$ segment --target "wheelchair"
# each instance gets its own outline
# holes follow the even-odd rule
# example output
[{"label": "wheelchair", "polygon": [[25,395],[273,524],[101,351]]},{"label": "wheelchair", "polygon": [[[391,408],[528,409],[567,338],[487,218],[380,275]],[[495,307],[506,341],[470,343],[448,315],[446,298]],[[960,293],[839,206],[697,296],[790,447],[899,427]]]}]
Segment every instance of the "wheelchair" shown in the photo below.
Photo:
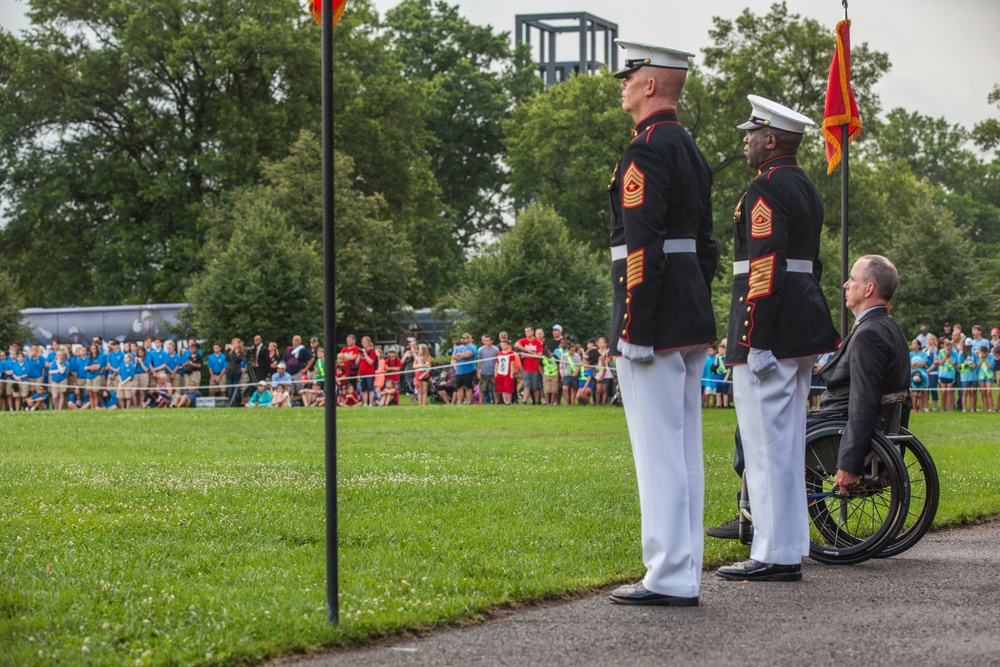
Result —
[{"label": "wheelchair", "polygon": [[[890,557],[904,552],[920,540],[932,524],[939,501],[939,482],[933,459],[924,445],[900,423],[906,391],[884,396],[870,450],[865,460],[864,473],[849,497],[843,497],[833,483],[836,475],[840,441],[846,429],[846,417],[836,417],[815,421],[807,426],[805,460],[805,482],[810,523],[810,558],[828,564],[856,564],[874,557]],[[748,545],[752,538],[752,518],[744,472],[739,507],[739,534],[741,542]]]}]

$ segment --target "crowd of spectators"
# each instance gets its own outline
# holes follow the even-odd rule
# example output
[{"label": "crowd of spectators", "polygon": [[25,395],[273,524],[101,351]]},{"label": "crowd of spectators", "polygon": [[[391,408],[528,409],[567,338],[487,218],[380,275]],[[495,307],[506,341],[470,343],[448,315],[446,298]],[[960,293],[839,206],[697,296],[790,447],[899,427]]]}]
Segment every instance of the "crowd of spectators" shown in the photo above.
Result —
[{"label": "crowd of spectators", "polygon": [[925,325],[911,341],[910,361],[913,410],[926,411],[1000,412],[1000,404],[994,394],[994,388],[1000,385],[1000,328],[992,327],[989,339],[984,334],[984,328],[979,324],[971,326],[971,335],[967,335],[960,324],[946,322],[940,333],[933,335]]},{"label": "crowd of spectators", "polygon": [[493,334],[481,334],[478,346],[469,332],[454,340],[446,362],[435,366],[428,346],[411,337],[401,351],[393,347],[383,350],[375,347],[369,336],[362,337],[360,347],[354,335],[347,336],[347,345],[337,354],[336,379],[338,405],[347,407],[362,406],[399,405],[400,395],[409,396],[410,403],[421,406],[437,401],[446,405],[479,404],[587,405],[606,406],[615,403],[615,370],[605,336],[599,336],[578,344],[563,334],[563,328],[556,323],[548,339],[543,329],[526,325],[523,336],[516,340],[503,331],[494,339]]},{"label": "crowd of spectators", "polygon": [[[93,339],[89,345],[53,343],[49,346],[12,344],[8,351],[0,350],[0,411],[168,408],[185,408],[205,404],[252,408],[325,406],[325,352],[315,337],[306,345],[297,334],[283,350],[274,341],[266,344],[258,334],[248,346],[238,337],[203,352],[195,337],[182,341],[154,339],[127,341]],[[335,370],[336,406],[396,406],[406,396],[413,405],[446,404],[618,405],[615,364],[604,335],[576,343],[556,323],[547,338],[543,329],[528,325],[516,341],[505,332],[481,335],[478,346],[469,332],[454,340],[445,361],[434,362],[429,347],[412,337],[401,347],[376,348],[370,337],[347,336],[346,345],[337,353]],[[924,326],[912,340],[910,353],[913,408],[918,411],[1000,412],[1000,329],[993,327],[987,339],[982,326],[974,325],[967,336],[960,324],[945,323],[939,335]],[[731,367],[725,364],[726,346],[710,347],[702,378],[704,408],[732,408]],[[817,359],[810,401],[815,406],[823,389],[818,372],[832,352]]]},{"label": "crowd of spectators", "polygon": [[179,342],[157,338],[140,341],[103,340],[96,336],[88,345],[64,344],[55,339],[50,346],[12,344],[8,350],[0,350],[0,409],[7,411],[168,408],[186,408],[201,405],[241,407],[264,407],[321,406],[325,404],[325,355],[315,336],[307,346],[297,334],[283,352],[275,342],[265,344],[259,334],[248,347],[237,337],[224,345],[218,342],[211,344],[211,352],[203,351],[195,337]]}]

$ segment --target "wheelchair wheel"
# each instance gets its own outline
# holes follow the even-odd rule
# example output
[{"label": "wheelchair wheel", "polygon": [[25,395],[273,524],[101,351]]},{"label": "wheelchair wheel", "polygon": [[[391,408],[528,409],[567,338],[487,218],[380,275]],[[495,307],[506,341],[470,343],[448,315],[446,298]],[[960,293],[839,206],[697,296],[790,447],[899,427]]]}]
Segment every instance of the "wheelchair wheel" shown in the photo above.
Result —
[{"label": "wheelchair wheel", "polygon": [[935,464],[929,452],[923,444],[906,429],[901,429],[901,436],[888,436],[900,452],[909,477],[909,503],[905,519],[898,535],[884,547],[877,557],[882,558],[894,556],[904,552],[918,542],[931,526],[936,514],[939,498],[939,482]]},{"label": "wheelchair wheel", "polygon": [[845,427],[842,423],[819,424],[807,434],[805,474],[810,522],[810,557],[825,564],[856,564],[873,557],[897,535],[906,516],[909,492],[906,471],[898,450],[882,436],[873,437],[872,449],[865,461],[865,473],[849,499],[833,494],[840,443]]}]

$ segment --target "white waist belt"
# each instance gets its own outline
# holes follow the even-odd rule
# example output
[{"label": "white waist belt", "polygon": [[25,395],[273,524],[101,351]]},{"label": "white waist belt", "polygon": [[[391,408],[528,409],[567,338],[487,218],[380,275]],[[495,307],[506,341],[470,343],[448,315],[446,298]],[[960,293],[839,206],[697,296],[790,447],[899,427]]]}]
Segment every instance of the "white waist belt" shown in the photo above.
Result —
[{"label": "white waist belt", "polygon": [[[693,239],[668,239],[663,241],[663,254],[692,253],[696,253],[696,241]],[[626,245],[611,246],[611,255],[612,261],[617,261],[626,259],[628,253]]]},{"label": "white waist belt", "polygon": [[[813,263],[811,260],[787,259],[787,271],[793,273],[813,273]],[[749,261],[747,260],[733,262],[733,271],[734,275],[749,274]]]}]

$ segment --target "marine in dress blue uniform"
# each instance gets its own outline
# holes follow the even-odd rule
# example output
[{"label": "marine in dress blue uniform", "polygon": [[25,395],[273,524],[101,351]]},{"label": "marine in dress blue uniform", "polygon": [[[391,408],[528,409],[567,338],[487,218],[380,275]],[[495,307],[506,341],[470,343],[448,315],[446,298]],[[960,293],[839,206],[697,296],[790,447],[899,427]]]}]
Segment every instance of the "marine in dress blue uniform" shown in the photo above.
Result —
[{"label": "marine in dress blue uniform", "polygon": [[691,54],[667,48],[617,40],[627,51],[625,68],[615,75],[622,79],[622,107],[635,119],[634,137],[627,146],[609,185],[611,208],[611,252],[614,295],[610,342],[612,354],[619,354],[619,381],[637,473],[641,513],[643,561],[648,571],[641,582],[615,590],[610,597],[617,603],[690,606],[698,603],[703,547],[702,533],[704,484],[700,400],[700,379],[709,344],[717,338],[709,288],[717,265],[717,249],[712,239],[711,168],[677,118],[676,109]]},{"label": "marine in dress blue uniform", "polygon": [[744,141],[748,164],[759,171],[738,204],[734,217],[734,280],[728,331],[727,363],[733,364],[734,397],[745,459],[748,490],[753,503],[754,535],[749,561],[719,569],[719,575],[729,579],[794,580],[801,578],[800,563],[809,552],[809,529],[803,476],[807,402],[812,368],[818,355],[835,349],[839,339],[819,283],[822,269],[818,256],[823,222],[823,207],[816,187],[797,163],[796,153],[803,134],[813,121],[781,104],[750,94],[753,110],[750,120],[737,127],[747,131]]}]

